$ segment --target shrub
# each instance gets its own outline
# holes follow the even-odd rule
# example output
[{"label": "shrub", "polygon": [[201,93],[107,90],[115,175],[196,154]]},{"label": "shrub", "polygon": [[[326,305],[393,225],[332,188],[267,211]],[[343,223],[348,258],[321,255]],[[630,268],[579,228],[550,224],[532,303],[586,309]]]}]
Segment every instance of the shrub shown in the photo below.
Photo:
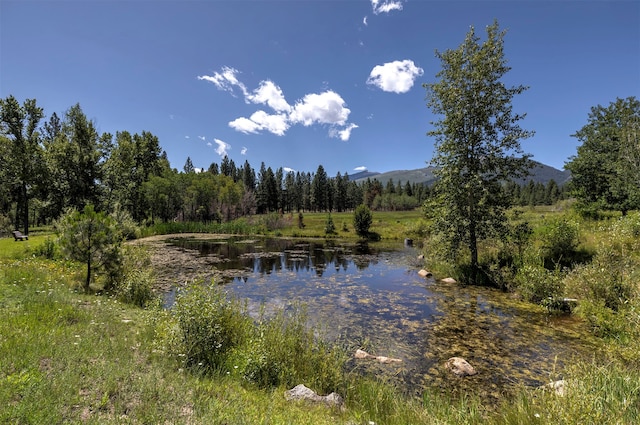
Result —
[{"label": "shrub", "polygon": [[289,387],[302,383],[319,391],[328,392],[335,391],[342,382],[343,376],[343,366],[347,359],[346,351],[336,346],[332,346],[315,338],[313,330],[306,326],[306,314],[298,309],[291,314],[280,312],[274,317],[265,321],[261,320],[255,331],[255,336],[243,353],[245,359],[243,375],[246,380],[262,387],[284,386]]},{"label": "shrub", "polygon": [[364,204],[360,204],[354,211],[354,219],[353,223],[356,234],[363,238],[368,236],[370,227],[372,223],[372,214],[370,209]]},{"label": "shrub", "polygon": [[146,307],[155,297],[152,289],[154,281],[153,273],[149,256],[146,250],[141,247],[133,246],[125,246],[124,248],[122,264],[117,273],[114,273],[112,285],[112,289],[116,297],[121,301],[142,307]]},{"label": "shrub", "polygon": [[329,212],[325,225],[325,234],[328,235],[334,235],[336,232],[334,223],[330,213]]},{"label": "shrub", "polygon": [[542,242],[542,255],[545,261],[545,266],[552,268],[559,264],[566,264],[575,256],[579,241],[578,236],[578,227],[575,222],[571,222],[565,219],[562,219],[554,221],[548,225],[542,228],[539,238]]},{"label": "shrub", "polygon": [[535,303],[544,303],[554,300],[563,294],[564,285],[559,270],[552,271],[548,270],[541,265],[526,264],[518,269],[515,277],[516,287],[518,292],[525,300]]},{"label": "shrub", "polygon": [[170,354],[180,357],[186,367],[193,367],[209,372],[220,370],[230,352],[246,340],[252,321],[243,312],[238,302],[233,300],[228,300],[224,294],[214,286],[195,283],[180,291],[173,307],[174,330],[175,334],[173,344],[169,345]]},{"label": "shrub", "polygon": [[34,255],[42,257],[49,259],[55,259],[58,254],[58,247],[55,242],[52,238],[47,237],[42,244],[37,246],[34,250]]}]

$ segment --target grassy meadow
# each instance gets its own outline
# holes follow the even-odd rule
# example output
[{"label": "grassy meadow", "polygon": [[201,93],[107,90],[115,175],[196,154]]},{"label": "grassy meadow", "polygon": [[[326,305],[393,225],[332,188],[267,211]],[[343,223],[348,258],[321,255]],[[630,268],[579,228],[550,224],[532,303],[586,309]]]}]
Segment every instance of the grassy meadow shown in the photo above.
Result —
[{"label": "grassy meadow", "polygon": [[[520,296],[544,300],[548,293],[581,299],[573,314],[588,322],[601,342],[602,354],[587,362],[572,364],[559,374],[565,377],[565,396],[535,388],[524,388],[491,407],[473,395],[453,396],[435,388],[416,397],[373,377],[354,375],[344,366],[353,347],[325,345],[304,324],[304,317],[283,317],[268,323],[253,323],[244,317],[241,303],[223,303],[216,294],[199,287],[179,301],[175,312],[164,311],[153,302],[142,308],[123,302],[113,294],[84,294],[80,290],[84,267],[48,254],[53,236],[42,232],[21,243],[5,237],[0,243],[0,423],[23,424],[84,423],[269,424],[640,424],[640,305],[638,291],[640,272],[640,221],[637,214],[622,222],[618,216],[596,222],[578,218],[567,208],[524,209],[514,216],[514,223],[527,222],[533,230],[520,257],[513,245],[493,244],[486,255],[501,258],[510,252],[515,260],[527,263],[516,272],[506,266],[488,271],[514,281],[509,289]],[[298,227],[298,215],[262,217],[232,225],[230,233],[247,231],[277,236],[324,237],[328,214],[303,214],[304,228]],[[427,234],[420,211],[374,213],[371,231],[386,239],[420,238]],[[343,409],[284,400],[283,393],[301,380],[321,394],[337,391],[346,401]],[[336,237],[355,238],[351,213],[333,213]],[[548,270],[540,267],[544,255],[560,264],[568,258],[586,262],[571,269]],[[569,239],[571,252],[556,258],[549,243],[555,236],[562,245]],[[215,227],[193,225],[147,231],[215,231]],[[427,255],[430,268],[441,273],[456,273],[455,269]],[[214,356],[201,344],[212,339],[220,342]],[[204,299],[211,308],[198,309]],[[565,229],[567,234],[554,234],[556,228]],[[292,357],[304,358],[304,363],[296,363]]]}]

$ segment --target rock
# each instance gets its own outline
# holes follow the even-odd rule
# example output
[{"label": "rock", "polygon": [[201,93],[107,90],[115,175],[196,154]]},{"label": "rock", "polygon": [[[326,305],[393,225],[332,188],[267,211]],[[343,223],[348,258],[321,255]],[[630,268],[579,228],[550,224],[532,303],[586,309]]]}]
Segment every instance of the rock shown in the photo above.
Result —
[{"label": "rock", "polygon": [[472,376],[477,374],[477,371],[464,359],[460,357],[452,357],[445,362],[445,367],[458,377]]},{"label": "rock", "polygon": [[341,396],[334,392],[330,393],[329,395],[323,396],[318,395],[317,393],[302,384],[300,384],[290,390],[285,391],[285,399],[288,401],[304,400],[316,403],[324,403],[330,406],[343,407],[344,401]]},{"label": "rock", "polygon": [[432,273],[424,269],[421,269],[418,273],[419,276],[424,277],[428,277],[432,276]]},{"label": "rock", "polygon": [[397,358],[393,358],[384,356],[376,356],[372,355],[361,349],[357,349],[354,355],[355,359],[369,359],[377,361],[384,364],[395,363],[399,363],[403,361]]},{"label": "rock", "polygon": [[417,259],[420,260],[424,260],[424,256],[425,255],[421,254],[417,256]]},{"label": "rock", "polygon": [[454,284],[458,282],[454,279],[450,277],[442,279],[441,278],[441,282],[443,283],[450,284]]}]

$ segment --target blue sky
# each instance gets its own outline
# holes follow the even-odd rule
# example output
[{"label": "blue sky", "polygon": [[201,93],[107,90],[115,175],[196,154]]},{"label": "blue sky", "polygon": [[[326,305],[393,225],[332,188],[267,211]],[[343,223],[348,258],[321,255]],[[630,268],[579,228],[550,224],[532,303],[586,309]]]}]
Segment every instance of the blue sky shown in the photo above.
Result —
[{"label": "blue sky", "polygon": [[521,145],[539,161],[560,169],[576,151],[577,141],[569,136],[585,124],[591,106],[607,105],[618,97],[640,96],[640,1],[515,1],[345,0],[161,1],[139,0],[85,1],[1,1],[0,6],[0,97],[15,96],[19,101],[35,97],[47,115],[61,114],[77,102],[101,132],[152,132],[166,151],[172,166],[181,170],[188,155],[196,167],[206,168],[226,154],[239,166],[247,160],[257,171],[262,161],[270,167],[314,172],[321,163],[331,177],[338,172],[353,174],[363,168],[381,172],[424,167],[433,155],[433,140],[426,135],[436,118],[426,106],[424,83],[434,82],[441,65],[434,52],[457,48],[472,25],[484,40],[485,27],[497,19],[502,29],[506,29],[505,55],[512,69],[504,79],[509,85],[530,85],[530,89],[514,100],[514,112],[528,113],[521,126],[537,133]]}]

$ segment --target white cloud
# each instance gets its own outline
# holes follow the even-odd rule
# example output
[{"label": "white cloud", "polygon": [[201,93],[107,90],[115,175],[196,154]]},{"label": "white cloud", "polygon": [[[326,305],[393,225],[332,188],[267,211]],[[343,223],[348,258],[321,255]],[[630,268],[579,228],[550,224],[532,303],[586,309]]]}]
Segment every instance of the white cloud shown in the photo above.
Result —
[{"label": "white cloud", "polygon": [[292,107],[286,100],[281,88],[272,81],[268,80],[262,81],[258,88],[249,93],[244,84],[237,79],[239,72],[235,68],[223,67],[220,73],[216,72],[213,76],[199,76],[198,79],[212,82],[221,90],[228,91],[233,94],[234,87],[240,88],[247,103],[262,104],[269,106],[276,113],[269,113],[262,110],[255,111],[250,117],[239,117],[227,124],[237,131],[247,134],[254,134],[266,131],[282,137],[293,124],[300,124],[307,126],[317,124],[330,126],[330,136],[339,138],[345,141],[349,139],[351,131],[358,126],[347,122],[350,112],[341,96],[329,89],[319,94],[315,93],[307,94]]},{"label": "white cloud", "polygon": [[359,172],[363,171],[367,171],[367,167],[365,166],[357,166],[359,167],[355,167],[354,170],[355,171]]},{"label": "white cloud", "polygon": [[269,115],[264,111],[260,110],[253,113],[250,118],[242,117],[228,123],[228,125],[236,130],[246,134],[251,133],[255,134],[261,131],[266,130],[274,134],[281,136],[285,134],[289,127],[288,119],[286,115],[282,114]]},{"label": "white cloud", "polygon": [[328,134],[332,137],[338,138],[343,141],[348,141],[350,137],[351,133],[352,130],[359,127],[355,124],[351,123],[344,128],[340,129],[336,127],[331,128]]},{"label": "white cloud", "polygon": [[275,114],[271,115],[262,110],[258,110],[251,115],[250,120],[255,123],[259,126],[261,130],[266,130],[276,135],[281,136],[285,134],[289,127],[288,119],[285,114]]},{"label": "white cloud", "polygon": [[211,142],[207,142],[207,146],[211,147],[212,146],[213,146]]},{"label": "white cloud", "polygon": [[423,69],[416,66],[412,60],[405,60],[401,61],[395,61],[375,66],[372,70],[368,79],[367,83],[375,86],[386,92],[405,93],[409,91],[412,87],[416,78],[423,74]]},{"label": "white cloud", "polygon": [[237,77],[239,71],[230,67],[223,67],[221,73],[215,72],[213,76],[197,76],[198,79],[213,83],[219,90],[227,91],[234,95],[234,87],[238,87],[244,96],[248,97],[248,92],[244,84],[239,81]]},{"label": "white cloud", "polygon": [[219,139],[214,139],[214,141],[217,145],[216,152],[219,156],[223,157],[228,154],[228,150],[231,150],[231,145]]},{"label": "white cloud", "polygon": [[197,136],[200,140],[205,141],[206,137],[205,139],[205,136]]},{"label": "white cloud", "polygon": [[185,136],[185,139],[190,139],[190,136],[186,135],[188,136]]},{"label": "white cloud", "polygon": [[194,170],[195,173],[200,173],[204,172],[204,169],[203,168],[199,168],[195,167]]},{"label": "white cloud", "polygon": [[295,173],[297,171],[293,169],[288,167],[283,167],[283,171],[286,173],[293,172]]},{"label": "white cloud", "polygon": [[363,20],[363,24],[366,26],[368,26],[367,17],[368,16],[364,16]]},{"label": "white cloud", "polygon": [[291,110],[291,106],[286,102],[281,88],[274,84],[272,81],[267,80],[261,82],[259,87],[255,89],[252,95],[248,95],[247,99],[256,104],[266,104],[276,111],[279,112],[288,112]]},{"label": "white cloud", "polygon": [[240,151],[241,155],[246,155],[246,154],[248,150],[248,148],[246,147],[242,147],[241,152]]},{"label": "white cloud", "polygon": [[245,117],[240,117],[228,123],[229,126],[237,131],[247,134],[252,132],[253,134],[258,133],[261,129],[260,125],[256,123]]},{"label": "white cloud", "polygon": [[305,126],[309,126],[315,123],[335,125],[345,125],[351,111],[345,105],[344,101],[338,94],[330,90],[319,94],[311,94],[305,95],[303,99],[295,104],[294,108],[290,116],[290,120],[295,123],[300,123]]},{"label": "white cloud", "polygon": [[388,13],[394,10],[403,10],[403,5],[401,0],[371,0],[372,8],[374,14]]}]

